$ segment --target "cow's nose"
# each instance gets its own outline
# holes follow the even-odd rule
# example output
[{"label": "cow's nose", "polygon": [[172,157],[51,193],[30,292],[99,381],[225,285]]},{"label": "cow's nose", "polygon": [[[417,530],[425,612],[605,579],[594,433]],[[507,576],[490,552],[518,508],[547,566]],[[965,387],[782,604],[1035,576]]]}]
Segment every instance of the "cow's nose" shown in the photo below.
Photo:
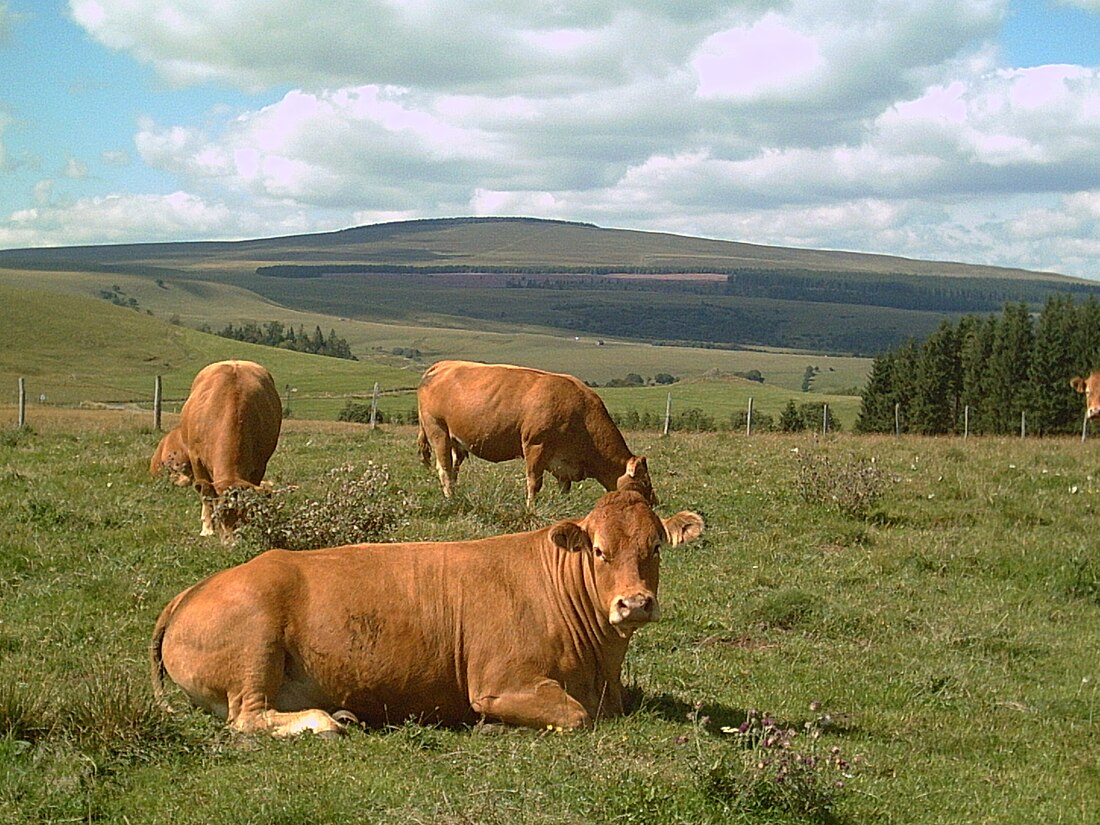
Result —
[{"label": "cow's nose", "polygon": [[640,593],[629,596],[621,596],[615,599],[612,609],[610,618],[612,624],[642,624],[656,619],[657,609],[657,602],[653,595],[646,593]]},{"label": "cow's nose", "polygon": [[1088,418],[1092,419],[1100,415],[1100,405],[1095,406],[1090,406],[1088,409]]}]

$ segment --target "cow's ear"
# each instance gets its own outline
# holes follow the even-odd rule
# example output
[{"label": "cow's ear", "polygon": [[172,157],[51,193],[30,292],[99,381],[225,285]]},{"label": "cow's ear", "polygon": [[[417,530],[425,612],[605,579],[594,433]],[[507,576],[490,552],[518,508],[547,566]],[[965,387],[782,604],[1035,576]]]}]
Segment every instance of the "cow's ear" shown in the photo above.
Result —
[{"label": "cow's ear", "polygon": [[633,479],[641,477],[648,477],[647,459],[643,456],[630,457],[627,462],[625,475]]},{"label": "cow's ear", "polygon": [[1086,379],[1079,377],[1074,377],[1070,379],[1070,384],[1075,391],[1079,393],[1084,393],[1086,389],[1087,385]]},{"label": "cow's ear", "polygon": [[586,531],[576,522],[568,521],[563,521],[551,526],[549,534],[550,540],[558,547],[564,550],[572,552],[590,551],[592,547],[591,539]]},{"label": "cow's ear", "polygon": [[670,544],[675,545],[691,542],[702,534],[704,529],[704,521],[699,514],[689,511],[682,511],[662,521]]}]

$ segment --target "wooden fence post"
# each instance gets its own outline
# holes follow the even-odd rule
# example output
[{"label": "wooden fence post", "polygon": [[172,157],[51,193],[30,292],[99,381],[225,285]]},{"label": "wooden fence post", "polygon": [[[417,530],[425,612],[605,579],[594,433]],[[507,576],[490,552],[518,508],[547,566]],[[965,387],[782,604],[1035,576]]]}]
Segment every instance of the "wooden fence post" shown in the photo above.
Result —
[{"label": "wooden fence post", "polygon": [[1089,417],[1086,409],[1085,416],[1083,422],[1081,437],[1082,442],[1086,441],[1088,430]]},{"label": "wooden fence post", "polygon": [[964,439],[968,438],[969,432],[969,428],[970,406],[965,404],[964,411]]},{"label": "wooden fence post", "polygon": [[751,435],[752,431],[753,405],[753,399],[750,395],[748,402],[746,425],[746,435]]},{"label": "wooden fence post", "polygon": [[900,402],[896,402],[894,410],[895,437],[900,437]]},{"label": "wooden fence post", "polygon": [[668,436],[670,428],[671,404],[671,392],[669,392],[666,401],[666,411],[663,429],[663,436]]},{"label": "wooden fence post", "polygon": [[377,425],[378,400],[379,396],[379,383],[375,382],[373,389],[370,416],[370,429],[372,430],[376,429]]},{"label": "wooden fence post", "polygon": [[155,378],[153,410],[153,427],[155,431],[161,431],[162,399],[162,377],[158,374]]},{"label": "wooden fence post", "polygon": [[825,436],[828,432],[828,406],[826,402],[823,405],[822,432]]},{"label": "wooden fence post", "polygon": [[1022,410],[1021,414],[1020,437],[1022,439],[1026,437],[1026,412]]},{"label": "wooden fence post", "polygon": [[26,423],[26,391],[25,378],[21,376],[18,380],[18,427],[23,428]]}]

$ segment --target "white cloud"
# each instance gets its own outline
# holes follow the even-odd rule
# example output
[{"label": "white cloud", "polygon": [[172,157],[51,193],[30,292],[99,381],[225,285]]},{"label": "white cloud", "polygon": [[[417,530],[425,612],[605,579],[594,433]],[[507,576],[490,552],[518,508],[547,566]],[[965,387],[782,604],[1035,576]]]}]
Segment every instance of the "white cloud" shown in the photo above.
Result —
[{"label": "white cloud", "polygon": [[117,195],[82,199],[69,203],[54,202],[52,182],[42,181],[38,188],[35,206],[12,213],[0,226],[0,247],[19,247],[39,244],[43,237],[54,238],[57,245],[75,245],[87,243],[122,242],[152,237],[164,240],[181,240],[214,236],[221,237],[246,236],[264,224],[254,215],[243,215],[220,204],[211,204],[181,190],[167,195]]},{"label": "white cloud", "polygon": [[171,122],[144,118],[134,138],[139,164],[178,179],[173,197],[123,195],[62,205],[56,193],[4,225],[67,242],[61,232],[99,231],[112,240],[261,234],[448,214],[526,214],[773,243],[995,262],[1026,260],[1049,266],[1064,240],[1068,265],[1087,269],[1089,205],[1100,187],[1100,75],[1077,66],[998,67],[995,40],[1009,0],[739,0],[609,0],[549,4],[541,0],[456,4],[447,0],[333,0],[321,10],[299,0],[189,0],[185,16],[177,0],[69,0],[71,16],[93,39],[153,66],[171,84],[231,84],[257,92],[255,107]]}]

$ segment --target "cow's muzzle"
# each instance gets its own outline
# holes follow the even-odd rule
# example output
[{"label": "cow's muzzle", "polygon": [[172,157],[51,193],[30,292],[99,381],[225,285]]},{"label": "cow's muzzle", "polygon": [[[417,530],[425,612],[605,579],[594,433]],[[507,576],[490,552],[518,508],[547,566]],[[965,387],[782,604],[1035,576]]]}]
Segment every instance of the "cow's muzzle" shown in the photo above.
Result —
[{"label": "cow's muzzle", "polygon": [[633,628],[659,619],[659,608],[655,595],[648,593],[642,592],[629,596],[620,596],[615,598],[612,603],[609,620],[612,625],[621,628],[628,627]]}]

